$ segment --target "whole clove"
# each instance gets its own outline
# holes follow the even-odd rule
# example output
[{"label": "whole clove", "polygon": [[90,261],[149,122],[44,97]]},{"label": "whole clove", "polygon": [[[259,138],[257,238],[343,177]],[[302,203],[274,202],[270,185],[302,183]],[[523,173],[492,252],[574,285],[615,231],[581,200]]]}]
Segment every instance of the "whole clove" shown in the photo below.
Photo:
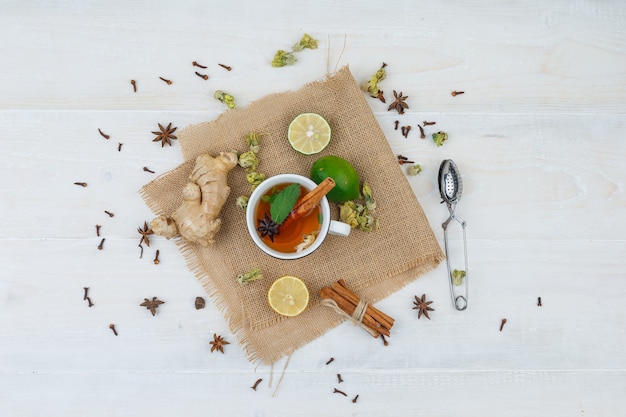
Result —
[{"label": "whole clove", "polygon": [[93,307],[94,305],[94,304],[91,300],[89,296],[87,296],[86,299],[88,302],[88,307]]},{"label": "whole clove", "polygon": [[155,265],[158,265],[160,263],[159,258],[159,253],[160,253],[158,249],[156,251],[155,257],[153,261]]},{"label": "whole clove", "polygon": [[338,388],[334,388],[334,389],[333,393],[337,393],[347,397],[347,394],[346,393],[342,391],[337,389]]},{"label": "whole clove", "polygon": [[399,121],[397,119],[394,123],[394,130],[398,130]]},{"label": "whole clove", "polygon": [[147,167],[143,167],[143,171],[145,172],[154,173],[156,172],[152,170]]},{"label": "whole clove", "polygon": [[136,82],[133,78],[131,81],[130,79],[130,82],[133,87],[133,92],[135,92],[136,94],[137,90]]},{"label": "whole clove", "polygon": [[99,224],[95,225],[96,231],[97,238],[98,237],[100,237],[100,233],[101,225],[97,225]]},{"label": "whole clove", "polygon": [[343,382],[343,378],[342,380],[341,374],[338,373],[337,375],[338,383],[342,383]]},{"label": "whole clove", "polygon": [[397,158],[400,160],[408,160],[408,158],[407,157],[402,155],[398,155]]},{"label": "whole clove", "polygon": [[352,403],[356,403],[358,399],[359,395],[358,394],[352,399]]},{"label": "whole clove", "polygon": [[84,296],[83,300],[87,300],[88,295],[89,287],[84,287]]},{"label": "whole clove", "polygon": [[404,135],[405,138],[408,138],[408,135],[411,129],[411,128],[410,124],[409,126],[406,126],[406,129]]},{"label": "whole clove", "polygon": [[101,131],[101,130],[99,127],[98,130],[101,136],[108,140],[109,138],[110,140],[110,136]]},{"label": "whole clove", "polygon": [[195,61],[193,61],[192,64],[193,66],[198,67],[204,69],[208,68],[207,67],[198,63]]},{"label": "whole clove", "polygon": [[421,139],[425,139],[426,137],[425,132],[422,126],[418,124],[419,125],[417,125],[420,131],[420,137]]},{"label": "whole clove", "polygon": [[88,184],[85,182],[74,182],[74,186],[75,185],[83,187],[87,187]]},{"label": "whole clove", "polygon": [[501,322],[500,329],[499,328],[500,332],[502,331],[505,324],[506,324],[507,320],[506,318],[503,318]]},{"label": "whole clove", "polygon": [[114,217],[114,213],[110,212],[106,210],[104,210],[104,213],[108,215],[110,217]]},{"label": "whole clove", "polygon": [[328,365],[334,361],[334,357],[331,357],[326,363],[326,365]]},{"label": "whole clove", "polygon": [[541,307],[542,305],[541,297],[538,297],[537,304],[537,306]]},{"label": "whole clove", "polygon": [[209,78],[209,76],[205,74],[202,74],[196,71],[195,74],[201,78],[205,79],[203,80],[208,80]]},{"label": "whole clove", "polygon": [[140,249],[140,259],[142,259],[143,255],[144,248],[143,247],[141,244],[138,245]]},{"label": "whole clove", "polygon": [[435,122],[427,121],[423,121],[423,125],[425,126],[434,125],[437,123]]},{"label": "whole clove", "polygon": [[109,327],[113,332],[115,336],[118,336],[118,333],[116,329],[114,324],[110,324]]},{"label": "whole clove", "polygon": [[219,66],[227,70],[227,71],[231,71],[232,70],[232,66],[231,68],[230,66],[219,63],[218,62],[218,66]]},{"label": "whole clove", "polygon": [[172,81],[168,79],[162,78],[164,77],[159,77],[159,79],[160,79],[169,85],[173,84],[172,83]]},{"label": "whole clove", "polygon": [[98,250],[102,250],[103,249],[104,241],[105,243],[105,238],[103,238],[97,247]]},{"label": "whole clove", "polygon": [[259,379],[255,381],[255,382],[251,388],[252,389],[255,391],[257,390],[258,385],[262,382],[262,378],[259,378]]},{"label": "whole clove", "polygon": [[124,143],[118,143],[118,152],[120,152],[122,148],[123,144]]},{"label": "whole clove", "polygon": [[461,94],[464,94],[464,91],[452,91],[451,94],[453,97]]}]

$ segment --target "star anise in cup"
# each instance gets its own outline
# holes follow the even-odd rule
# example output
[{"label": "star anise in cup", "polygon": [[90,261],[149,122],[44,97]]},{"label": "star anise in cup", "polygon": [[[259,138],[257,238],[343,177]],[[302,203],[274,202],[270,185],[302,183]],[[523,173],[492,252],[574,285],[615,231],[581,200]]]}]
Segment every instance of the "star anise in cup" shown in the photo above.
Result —
[{"label": "star anise in cup", "polygon": [[420,319],[423,313],[423,315],[430,320],[430,318],[428,312],[429,311],[434,311],[434,309],[429,306],[429,305],[433,303],[433,301],[426,301],[426,296],[424,293],[421,298],[415,296],[415,301],[412,303],[416,306],[412,308],[418,310],[418,319]]},{"label": "star anise in cup", "polygon": [[394,108],[400,114],[404,114],[404,109],[409,109],[409,108],[408,104],[404,101],[409,97],[407,96],[403,96],[401,91],[399,94],[394,90],[393,91],[395,101],[389,105],[388,110],[389,111],[393,110]]},{"label": "star anise in cup", "polygon": [[273,243],[274,239],[274,235],[279,234],[278,229],[279,225],[276,224],[266,212],[264,219],[258,219],[259,225],[257,230],[261,235],[261,237],[269,236],[270,239]]},{"label": "star anise in cup", "polygon": [[215,335],[214,333],[214,340],[209,343],[212,345],[211,349],[211,353],[217,350],[218,350],[222,353],[224,353],[224,349],[223,346],[231,343],[226,341],[225,340],[222,336]]},{"label": "star anise in cup", "polygon": [[171,139],[176,140],[177,138],[173,133],[177,130],[177,126],[172,128],[172,123],[170,123],[164,128],[159,122],[158,126],[160,130],[150,132],[158,136],[152,141],[154,142],[162,141],[162,148],[166,143],[172,146]]}]

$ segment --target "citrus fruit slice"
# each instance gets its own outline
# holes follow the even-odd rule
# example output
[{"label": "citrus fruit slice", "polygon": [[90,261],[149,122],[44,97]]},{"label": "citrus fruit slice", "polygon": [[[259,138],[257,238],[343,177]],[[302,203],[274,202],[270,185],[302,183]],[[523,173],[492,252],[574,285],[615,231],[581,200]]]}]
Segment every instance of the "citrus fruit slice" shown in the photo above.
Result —
[{"label": "citrus fruit slice", "polygon": [[268,301],[272,309],[281,315],[290,316],[296,316],[302,312],[307,307],[309,299],[309,292],[304,282],[300,278],[288,275],[277,279],[271,286],[268,292]]},{"label": "citrus fruit slice", "polygon": [[314,162],[311,169],[310,178],[317,184],[321,183],[325,178],[330,177],[335,181],[336,185],[327,195],[329,201],[337,203],[341,203],[359,198],[360,192],[359,188],[360,182],[357,172],[351,164],[346,160],[340,157],[332,155],[328,155],[319,158]]},{"label": "citrus fruit slice", "polygon": [[329,124],[323,117],[318,114],[312,113],[304,113],[297,116],[290,124],[288,130],[288,138],[289,142],[294,149],[302,154],[309,155],[318,153],[324,149],[330,141],[331,135],[331,129]]}]

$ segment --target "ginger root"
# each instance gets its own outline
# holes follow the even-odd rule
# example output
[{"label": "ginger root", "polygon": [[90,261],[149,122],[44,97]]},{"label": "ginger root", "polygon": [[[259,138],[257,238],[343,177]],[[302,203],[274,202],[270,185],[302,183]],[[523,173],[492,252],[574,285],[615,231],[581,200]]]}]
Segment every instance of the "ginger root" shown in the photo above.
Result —
[{"label": "ginger root", "polygon": [[218,216],[230,193],[230,188],[227,184],[227,175],[238,163],[238,155],[233,152],[221,152],[216,158],[208,154],[203,154],[197,157],[195,166],[183,191],[183,202],[169,217],[162,215],[153,219],[150,226],[154,233],[169,239],[179,235],[189,242],[198,243],[206,247],[213,243],[221,225],[221,220]]}]

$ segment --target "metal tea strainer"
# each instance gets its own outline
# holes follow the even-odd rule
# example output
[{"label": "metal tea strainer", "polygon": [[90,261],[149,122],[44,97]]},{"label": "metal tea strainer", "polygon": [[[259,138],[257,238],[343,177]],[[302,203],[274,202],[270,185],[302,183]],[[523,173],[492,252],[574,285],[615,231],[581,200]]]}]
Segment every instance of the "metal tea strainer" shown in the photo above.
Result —
[{"label": "metal tea strainer", "polygon": [[[462,194],[463,187],[461,177],[457,167],[452,160],[448,159],[441,162],[438,176],[440,196],[447,206],[449,211],[449,217],[442,225],[444,233],[444,240],[446,260],[452,300],[454,307],[461,312],[467,308],[468,300],[468,278],[469,276],[468,267],[466,237],[466,222],[456,214],[457,206]],[[448,227],[453,220],[459,223],[462,229],[463,237],[464,271],[456,271],[456,276],[451,267],[449,244],[448,239]],[[459,275],[464,272],[464,276]]]}]

